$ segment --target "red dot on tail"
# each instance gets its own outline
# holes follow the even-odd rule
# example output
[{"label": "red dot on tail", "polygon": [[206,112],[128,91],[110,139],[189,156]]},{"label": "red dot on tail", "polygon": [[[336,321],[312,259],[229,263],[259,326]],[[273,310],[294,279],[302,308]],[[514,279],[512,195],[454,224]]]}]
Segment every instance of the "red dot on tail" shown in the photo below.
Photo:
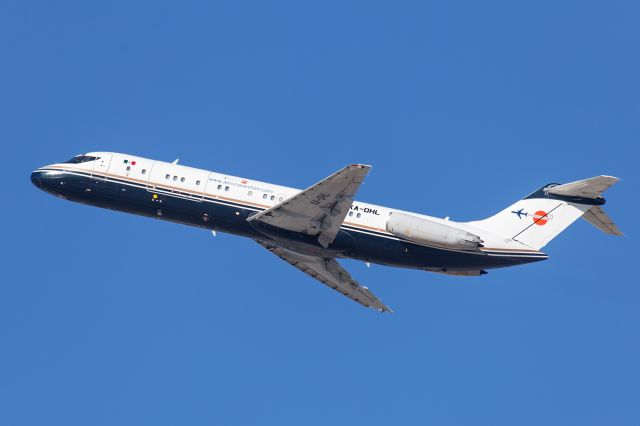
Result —
[{"label": "red dot on tail", "polygon": [[547,213],[544,211],[536,211],[534,215],[533,216],[533,220],[535,224],[540,226],[545,225],[548,221]]}]

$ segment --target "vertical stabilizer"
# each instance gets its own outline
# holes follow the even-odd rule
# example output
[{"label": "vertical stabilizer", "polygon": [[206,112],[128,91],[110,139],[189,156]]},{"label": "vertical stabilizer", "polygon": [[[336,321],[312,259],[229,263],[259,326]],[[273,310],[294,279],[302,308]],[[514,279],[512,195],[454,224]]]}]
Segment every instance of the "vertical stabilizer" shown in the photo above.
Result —
[{"label": "vertical stabilizer", "polygon": [[588,221],[602,231],[614,235],[623,235],[620,231],[605,213],[601,206],[606,203],[601,193],[620,179],[609,176],[598,176],[591,178],[565,184],[549,184],[493,216],[484,220],[468,223],[473,226],[503,237],[515,240],[534,249],[539,250],[580,217],[584,217]]}]

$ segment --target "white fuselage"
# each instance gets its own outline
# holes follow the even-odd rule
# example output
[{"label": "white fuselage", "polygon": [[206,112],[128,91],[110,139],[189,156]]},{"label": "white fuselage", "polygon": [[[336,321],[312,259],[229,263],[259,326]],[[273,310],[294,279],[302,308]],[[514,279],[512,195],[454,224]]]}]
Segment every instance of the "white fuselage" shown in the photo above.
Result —
[{"label": "white fuselage", "polygon": [[[240,202],[259,210],[269,208],[299,193],[300,189],[293,188],[246,178],[126,154],[103,152],[93,152],[86,154],[100,157],[102,164],[83,163],[79,164],[54,164],[46,167],[93,172],[97,171],[106,175],[147,185],[151,190],[177,196],[170,191],[162,191],[157,188],[167,187],[183,193],[188,193],[196,199],[206,195],[225,201]],[[523,249],[522,245],[512,240],[508,240],[463,222],[458,222],[355,200],[345,220],[344,224],[388,234],[392,238],[392,234],[387,231],[386,224],[391,212],[405,213],[424,218],[434,222],[441,223],[477,234],[484,240],[487,247],[509,249]]]}]

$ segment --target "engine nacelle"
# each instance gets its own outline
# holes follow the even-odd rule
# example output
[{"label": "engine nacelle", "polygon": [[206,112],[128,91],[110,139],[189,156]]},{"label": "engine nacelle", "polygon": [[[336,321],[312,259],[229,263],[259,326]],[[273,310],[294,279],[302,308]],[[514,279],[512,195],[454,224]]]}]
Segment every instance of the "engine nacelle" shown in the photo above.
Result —
[{"label": "engine nacelle", "polygon": [[480,237],[464,230],[411,215],[393,212],[387,223],[386,227],[389,232],[402,239],[426,245],[432,245],[451,249],[464,250],[476,250],[484,242]]}]

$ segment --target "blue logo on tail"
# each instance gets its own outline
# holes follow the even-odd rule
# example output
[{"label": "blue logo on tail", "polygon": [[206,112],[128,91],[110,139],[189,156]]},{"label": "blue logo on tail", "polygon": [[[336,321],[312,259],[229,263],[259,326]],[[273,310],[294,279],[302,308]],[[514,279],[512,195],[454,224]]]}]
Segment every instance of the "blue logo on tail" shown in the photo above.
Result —
[{"label": "blue logo on tail", "polygon": [[521,216],[527,217],[528,215],[528,213],[527,212],[523,212],[524,208],[519,209],[521,210],[515,211],[511,211],[511,213],[516,214],[520,220],[523,217]]}]

